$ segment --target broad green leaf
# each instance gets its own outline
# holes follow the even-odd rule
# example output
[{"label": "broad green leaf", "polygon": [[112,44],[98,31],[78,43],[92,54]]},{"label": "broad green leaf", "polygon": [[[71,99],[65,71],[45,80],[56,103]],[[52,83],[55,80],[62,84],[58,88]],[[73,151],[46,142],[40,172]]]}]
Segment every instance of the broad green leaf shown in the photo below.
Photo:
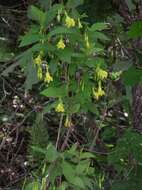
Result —
[{"label": "broad green leaf", "polygon": [[68,113],[72,114],[77,113],[80,109],[80,104],[74,104],[70,105],[67,111]]},{"label": "broad green leaf", "polygon": [[29,50],[26,51],[18,56],[17,59],[19,62],[19,66],[20,64],[23,68],[26,76],[26,79],[24,85],[27,90],[31,89],[33,84],[39,83],[37,82],[40,80],[38,80],[36,67],[35,66],[33,63],[32,52]]},{"label": "broad green leaf", "polygon": [[80,188],[84,190],[85,189],[85,185],[81,177],[75,176],[77,177],[72,178],[72,184],[79,187]]},{"label": "broad green leaf", "polygon": [[89,30],[94,32],[97,31],[101,31],[107,29],[108,29],[108,23],[96,23],[94,24],[93,24]]},{"label": "broad green leaf", "polygon": [[73,54],[73,50],[69,48],[66,48],[62,50],[57,50],[56,54],[57,54],[59,59],[65,62],[70,63],[71,63],[71,58]]},{"label": "broad green leaf", "polygon": [[142,37],[142,21],[137,21],[133,22],[129,29],[128,33],[127,33],[129,38],[136,39],[140,37]]},{"label": "broad green leaf", "polygon": [[51,109],[55,107],[56,106],[56,102],[52,103],[50,103],[44,107],[43,112],[45,114],[51,111]]},{"label": "broad green leaf", "polygon": [[30,63],[30,60],[27,64],[25,72],[26,74],[26,80],[24,84],[24,85],[27,90],[32,89],[32,85],[36,84],[37,82],[38,84],[38,80],[39,81],[37,76],[37,72],[36,68],[32,62],[32,60]]},{"label": "broad green leaf", "polygon": [[[99,189],[94,189],[93,186],[93,184],[94,180],[89,178],[90,177],[82,176],[82,179],[85,185],[85,186],[89,187],[90,190],[98,190]],[[93,176],[93,175],[92,174],[92,176]],[[87,188],[86,187],[86,189],[87,189]]]},{"label": "broad green leaf", "polygon": [[138,69],[133,66],[130,68],[122,74],[122,78],[125,84],[125,85],[129,86],[133,86],[137,84],[142,82],[142,70],[140,69]]},{"label": "broad green leaf", "polygon": [[106,41],[110,40],[109,39],[106,35],[101,32],[94,32],[93,31],[94,39],[98,39]]},{"label": "broad green leaf", "polygon": [[54,162],[59,156],[59,154],[54,146],[50,143],[47,148],[46,151],[46,159],[50,162]]},{"label": "broad green leaf", "polygon": [[[62,168],[60,162],[61,164],[60,160],[56,162],[54,166],[50,166],[52,167],[52,172],[50,174],[50,181],[53,185],[56,179],[56,177],[61,176],[62,176]],[[49,169],[47,169],[48,174],[49,173]]]},{"label": "broad green leaf", "polygon": [[76,173],[77,175],[81,175],[85,174],[86,170],[88,169],[90,164],[90,160],[86,160],[88,159],[84,160],[81,160],[77,166],[76,169]]},{"label": "broad green leaf", "polygon": [[44,154],[46,154],[46,150],[36,146],[31,146],[32,150],[38,153],[46,155]]},{"label": "broad green leaf", "polygon": [[55,35],[62,34],[69,34],[73,32],[75,30],[67,28],[62,26],[58,26],[60,27],[57,27],[50,32],[48,33],[47,37],[49,38]]},{"label": "broad green leaf", "polygon": [[96,58],[98,57],[94,58],[90,58],[83,63],[86,64],[88,67],[92,68],[96,68],[98,66],[102,66],[100,67],[104,66],[105,63],[103,58],[98,58],[100,57]]},{"label": "broad green leaf", "polygon": [[67,95],[67,90],[65,85],[57,87],[49,87],[41,92],[41,95],[43,95],[47,97],[55,97],[53,98],[63,97]]},{"label": "broad green leaf", "polygon": [[29,7],[28,12],[28,17],[33,20],[36,21],[41,25],[43,25],[45,18],[45,13],[37,7],[32,5],[32,6]]},{"label": "broad green leaf", "polygon": [[52,6],[45,14],[44,26],[47,27],[53,20],[56,16],[58,12],[58,10],[61,10],[63,8],[61,4],[56,4]]},{"label": "broad green leaf", "polygon": [[81,152],[80,155],[80,159],[86,159],[91,158],[95,158],[95,155],[89,152]]},{"label": "broad green leaf", "polygon": [[23,47],[29,45],[30,45],[41,40],[42,40],[43,36],[40,34],[30,34],[28,33],[22,37],[21,40],[19,47]]},{"label": "broad green leaf", "polygon": [[73,180],[71,179],[75,178],[75,172],[74,168],[73,168],[71,163],[64,161],[62,163],[62,167],[63,173],[65,177],[68,181],[68,182],[72,183]]}]

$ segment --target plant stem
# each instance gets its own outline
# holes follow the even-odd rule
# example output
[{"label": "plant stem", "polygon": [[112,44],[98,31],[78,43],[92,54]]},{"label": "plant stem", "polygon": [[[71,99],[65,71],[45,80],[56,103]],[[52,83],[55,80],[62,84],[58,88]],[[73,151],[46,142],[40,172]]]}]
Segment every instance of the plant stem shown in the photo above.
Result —
[{"label": "plant stem", "polygon": [[58,134],[56,142],[56,149],[58,149],[58,148],[60,137],[61,130],[63,121],[63,114],[61,114],[59,125]]}]

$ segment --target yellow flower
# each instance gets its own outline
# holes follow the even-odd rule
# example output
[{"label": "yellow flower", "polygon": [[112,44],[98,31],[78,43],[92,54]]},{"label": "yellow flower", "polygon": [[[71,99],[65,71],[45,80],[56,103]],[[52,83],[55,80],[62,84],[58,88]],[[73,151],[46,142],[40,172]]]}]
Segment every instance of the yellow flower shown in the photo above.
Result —
[{"label": "yellow flower", "polygon": [[98,67],[96,70],[96,72],[98,79],[103,80],[107,78],[108,76],[108,72]]},{"label": "yellow flower", "polygon": [[34,60],[35,64],[37,65],[41,65],[42,63],[41,55],[39,54]]},{"label": "yellow flower", "polygon": [[75,25],[75,20],[67,15],[66,14],[65,25],[69,28],[76,26]]},{"label": "yellow flower", "polygon": [[80,19],[78,19],[78,27],[81,29],[83,26],[80,21]]},{"label": "yellow flower", "polygon": [[85,34],[85,39],[86,47],[89,48],[90,48],[90,46],[89,39],[87,34]]},{"label": "yellow flower", "polygon": [[60,101],[55,109],[56,112],[64,112],[65,110],[64,111],[64,106],[62,102],[63,101]]},{"label": "yellow flower", "polygon": [[50,74],[48,70],[47,70],[45,75],[44,82],[51,83],[49,82],[53,81],[53,78]]},{"label": "yellow flower", "polygon": [[57,44],[57,48],[60,49],[64,49],[65,48],[65,44],[62,38],[61,38]]},{"label": "yellow flower", "polygon": [[101,84],[100,82],[99,85],[99,86],[97,91],[95,91],[94,87],[93,90],[93,94],[97,101],[100,97],[101,97],[105,95],[105,91],[102,89]]},{"label": "yellow flower", "polygon": [[37,75],[40,80],[41,80],[43,76],[42,72],[42,68],[39,66],[38,65]]},{"label": "yellow flower", "polygon": [[65,127],[71,127],[73,125],[70,118],[67,116],[64,124]]}]

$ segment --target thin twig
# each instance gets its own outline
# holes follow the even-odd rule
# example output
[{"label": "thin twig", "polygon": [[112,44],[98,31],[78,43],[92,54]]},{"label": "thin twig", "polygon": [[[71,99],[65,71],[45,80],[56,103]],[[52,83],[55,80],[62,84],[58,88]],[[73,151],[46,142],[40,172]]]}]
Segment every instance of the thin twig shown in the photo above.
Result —
[{"label": "thin twig", "polygon": [[59,142],[60,138],[61,131],[63,120],[63,114],[61,114],[59,125],[58,134],[56,142],[56,149],[58,149]]},{"label": "thin twig", "polygon": [[71,127],[67,130],[67,134],[63,143],[61,147],[61,151],[63,151],[67,145],[68,140],[71,132],[72,131],[72,127]]}]

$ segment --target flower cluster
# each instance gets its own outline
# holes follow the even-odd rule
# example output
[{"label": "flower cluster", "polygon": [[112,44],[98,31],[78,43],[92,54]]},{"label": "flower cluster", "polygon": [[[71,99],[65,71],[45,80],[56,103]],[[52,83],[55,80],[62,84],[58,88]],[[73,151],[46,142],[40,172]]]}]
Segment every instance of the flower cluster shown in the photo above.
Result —
[{"label": "flower cluster", "polygon": [[63,102],[61,101],[63,100],[60,100],[55,109],[56,112],[62,112],[63,113],[65,111]]},{"label": "flower cluster", "polygon": [[66,14],[65,22],[65,26],[66,24],[67,28],[70,28],[75,26],[75,20],[67,15]]},{"label": "flower cluster", "polygon": [[67,115],[65,121],[64,126],[68,128],[72,126],[73,124],[70,117]]},{"label": "flower cluster", "polygon": [[89,38],[87,34],[85,32],[85,43],[87,48],[90,48]]},{"label": "flower cluster", "polygon": [[101,97],[105,95],[105,91],[102,89],[101,82],[99,82],[99,85],[97,91],[95,91],[94,87],[93,90],[93,94],[96,100],[97,100]]},{"label": "flower cluster", "polygon": [[65,48],[65,44],[62,38],[61,38],[57,44],[57,48],[60,49],[64,49]]},{"label": "flower cluster", "polygon": [[37,65],[41,65],[42,63],[41,55],[40,54],[34,59],[34,63]]},{"label": "flower cluster", "polygon": [[44,80],[45,84],[46,82],[49,83],[53,81],[53,77],[51,76],[49,72],[48,68],[47,66],[46,71]]},{"label": "flower cluster", "polygon": [[108,76],[108,72],[104,70],[99,67],[97,67],[96,72],[97,77],[99,80],[103,80],[107,78]]},{"label": "flower cluster", "polygon": [[42,69],[42,67],[38,66],[37,71],[37,75],[40,81],[41,79],[42,81],[43,76]]},{"label": "flower cluster", "polygon": [[80,29],[84,27],[83,26],[81,23],[79,17],[78,20],[78,26]]},{"label": "flower cluster", "polygon": [[41,51],[39,54],[34,60],[35,65],[37,65],[37,75],[40,81],[41,80],[43,79],[45,83],[49,83],[54,80],[53,79],[53,78],[50,74],[48,67],[48,65],[46,65],[46,70],[45,75],[44,77],[44,73],[42,69],[42,64],[43,60],[42,62],[42,56]]}]

